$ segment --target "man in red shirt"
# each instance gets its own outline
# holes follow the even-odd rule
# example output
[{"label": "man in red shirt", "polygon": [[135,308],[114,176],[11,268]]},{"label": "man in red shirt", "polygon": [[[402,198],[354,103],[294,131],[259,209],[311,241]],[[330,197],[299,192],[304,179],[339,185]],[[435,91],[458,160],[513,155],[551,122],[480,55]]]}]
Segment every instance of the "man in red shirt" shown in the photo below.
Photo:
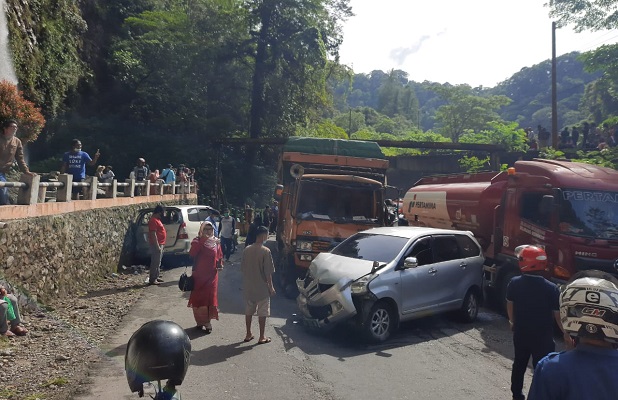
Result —
[{"label": "man in red shirt", "polygon": [[164,209],[162,205],[157,205],[155,208],[148,224],[151,261],[149,273],[149,285],[157,285],[162,281],[159,277],[160,267],[164,248],[166,240],[166,231],[161,219],[164,213]]}]

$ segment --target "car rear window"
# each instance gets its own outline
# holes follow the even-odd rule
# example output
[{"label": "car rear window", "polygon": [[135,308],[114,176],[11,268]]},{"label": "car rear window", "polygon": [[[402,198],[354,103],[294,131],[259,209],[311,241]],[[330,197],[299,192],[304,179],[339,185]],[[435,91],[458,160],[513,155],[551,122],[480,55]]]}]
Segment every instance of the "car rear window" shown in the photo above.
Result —
[{"label": "car rear window", "polygon": [[358,233],[347,239],[332,250],[332,254],[338,255],[351,258],[382,262],[389,262],[396,258],[408,241],[408,238],[362,233]]},{"label": "car rear window", "polygon": [[211,209],[205,208],[188,208],[187,211],[188,220],[191,222],[199,222],[203,221],[208,217],[210,210]]}]

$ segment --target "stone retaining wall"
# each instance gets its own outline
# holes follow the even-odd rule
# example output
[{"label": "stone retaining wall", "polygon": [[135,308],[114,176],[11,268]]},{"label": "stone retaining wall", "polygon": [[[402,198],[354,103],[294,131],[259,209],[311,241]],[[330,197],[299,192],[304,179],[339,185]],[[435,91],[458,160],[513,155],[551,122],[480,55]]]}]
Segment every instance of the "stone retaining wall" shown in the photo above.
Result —
[{"label": "stone retaining wall", "polygon": [[[117,271],[120,265],[131,265],[132,258],[133,240],[130,227],[140,209],[153,207],[161,202],[153,202],[72,212],[68,213],[5,221],[0,223],[0,282],[7,283],[20,298],[20,303],[46,303],[55,296],[63,297],[73,294],[78,295],[84,283],[97,280]],[[178,204],[178,201],[162,202],[168,205]],[[195,204],[195,199],[189,199],[191,203]]]}]

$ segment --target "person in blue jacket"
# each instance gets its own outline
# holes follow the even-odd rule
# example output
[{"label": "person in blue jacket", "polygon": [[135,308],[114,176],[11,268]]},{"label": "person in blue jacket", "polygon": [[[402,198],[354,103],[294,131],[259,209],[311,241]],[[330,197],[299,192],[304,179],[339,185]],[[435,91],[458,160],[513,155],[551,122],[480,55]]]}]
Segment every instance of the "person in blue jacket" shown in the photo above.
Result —
[{"label": "person in blue jacket", "polygon": [[609,400],[618,398],[618,298],[618,280],[611,275],[598,271],[584,271],[575,275],[562,293],[560,299],[560,312],[563,329],[578,342],[574,350],[557,353],[551,353],[540,361],[536,367],[527,400]]}]

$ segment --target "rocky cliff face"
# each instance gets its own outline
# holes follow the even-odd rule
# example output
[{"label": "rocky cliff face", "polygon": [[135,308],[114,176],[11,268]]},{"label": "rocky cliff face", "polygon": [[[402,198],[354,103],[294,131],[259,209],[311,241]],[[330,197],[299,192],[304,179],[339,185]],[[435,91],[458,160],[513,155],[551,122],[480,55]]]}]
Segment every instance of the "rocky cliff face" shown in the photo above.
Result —
[{"label": "rocky cliff face", "polygon": [[0,223],[0,282],[8,283],[20,296],[20,303],[46,303],[53,297],[64,297],[79,293],[86,284],[90,284],[116,271],[120,265],[130,265],[132,259],[133,239],[131,226],[138,210],[157,205],[153,203],[103,209],[97,209],[60,215],[16,220]]}]

